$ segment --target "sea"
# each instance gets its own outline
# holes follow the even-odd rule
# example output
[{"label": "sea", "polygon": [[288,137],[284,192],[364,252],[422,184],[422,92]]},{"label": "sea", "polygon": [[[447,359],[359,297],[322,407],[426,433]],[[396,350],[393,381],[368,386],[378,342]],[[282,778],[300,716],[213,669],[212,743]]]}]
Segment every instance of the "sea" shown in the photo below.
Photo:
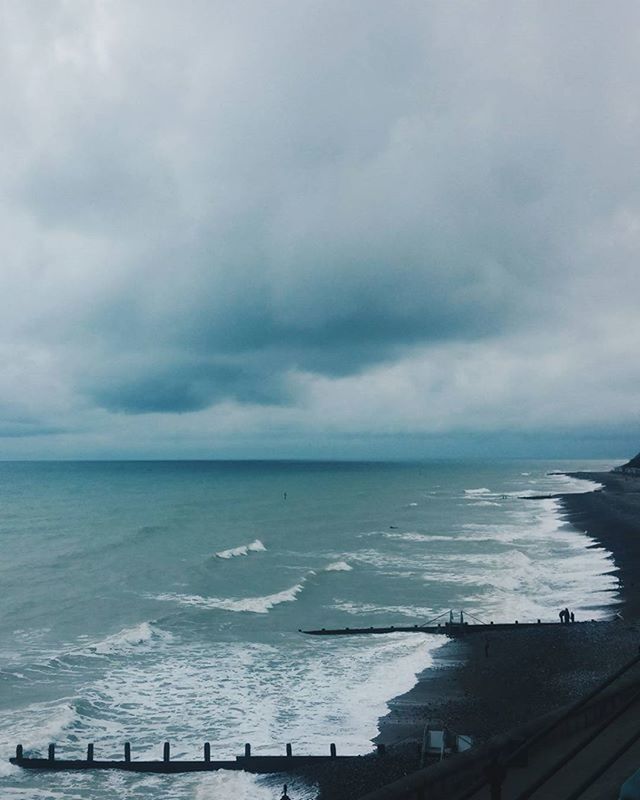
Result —
[{"label": "sea", "polygon": [[0,798],[53,799],[278,800],[286,780],[292,800],[312,800],[316,788],[300,779],[233,772],[151,775],[107,771],[56,773],[23,770],[8,763],[20,742],[28,755],[45,755],[51,742],[60,758],[84,758],[87,743],[95,743],[95,759],[122,759],[124,741],[131,743],[133,759],[161,759],[163,742],[170,741],[172,758],[201,758],[205,740],[214,759],[236,758],[250,742],[253,754],[284,754],[287,742],[297,754],[324,754],[334,742],[339,754],[367,754],[389,700],[413,687],[416,675],[429,666],[444,637],[408,633],[329,638],[304,635],[299,629],[422,624],[453,609],[483,621],[558,621],[558,610],[569,606],[579,619],[602,619],[612,614],[618,587],[611,554],[565,520],[554,493],[594,491],[597,483],[567,477],[562,471],[610,469],[611,461],[448,461],[416,463],[294,462],[281,461],[109,462],[0,462]]}]

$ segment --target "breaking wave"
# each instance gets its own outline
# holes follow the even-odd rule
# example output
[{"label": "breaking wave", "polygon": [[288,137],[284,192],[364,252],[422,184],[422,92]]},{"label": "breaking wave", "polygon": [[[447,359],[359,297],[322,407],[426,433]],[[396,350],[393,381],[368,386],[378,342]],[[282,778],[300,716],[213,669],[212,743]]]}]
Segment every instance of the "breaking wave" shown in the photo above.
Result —
[{"label": "breaking wave", "polygon": [[255,552],[266,551],[266,548],[262,542],[258,538],[252,542],[247,544],[225,550],[215,553],[215,557],[222,559],[228,559],[239,556],[247,555],[251,552]]},{"label": "breaking wave", "polygon": [[332,563],[325,567],[325,572],[338,571],[352,571],[353,567],[349,563],[345,561],[337,561]]},{"label": "breaking wave", "polygon": [[278,593],[259,597],[235,598],[227,598],[205,597],[198,595],[190,595],[174,593],[167,593],[153,596],[157,600],[173,602],[186,606],[191,606],[209,609],[216,609],[234,612],[247,612],[261,614],[266,614],[275,606],[282,603],[295,601],[299,593],[303,590],[307,578],[303,578],[299,583]]},{"label": "breaking wave", "polygon": [[[275,784],[272,780],[240,771],[228,771],[224,770],[206,775],[201,778],[195,793],[195,800],[216,800],[223,797],[232,797],[238,800],[276,800],[282,796],[280,783]],[[304,784],[294,776],[288,776],[288,784],[291,795],[302,800],[310,800],[317,796],[317,787],[312,787]]]},{"label": "breaking wave", "polygon": [[129,653],[133,650],[161,641],[169,641],[174,637],[167,631],[163,631],[147,621],[136,626],[124,629],[115,634],[111,635],[94,645],[88,646],[91,652],[101,655],[116,655]]}]

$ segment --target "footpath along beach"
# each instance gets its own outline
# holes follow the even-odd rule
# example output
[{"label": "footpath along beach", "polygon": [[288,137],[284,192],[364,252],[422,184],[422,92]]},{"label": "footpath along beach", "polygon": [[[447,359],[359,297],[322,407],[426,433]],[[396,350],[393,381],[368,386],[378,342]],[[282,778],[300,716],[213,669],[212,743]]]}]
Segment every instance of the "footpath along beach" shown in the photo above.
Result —
[{"label": "footpath along beach", "polygon": [[611,623],[580,621],[576,624],[490,633],[488,655],[485,651],[486,637],[482,635],[447,642],[437,653],[433,665],[418,676],[418,682],[409,692],[390,701],[388,714],[379,721],[379,736],[374,740],[387,746],[385,759],[372,755],[308,775],[318,783],[322,800],[340,800],[358,797],[419,768],[423,728],[430,719],[439,719],[452,732],[471,735],[479,743],[579,699],[638,652],[640,629],[640,477],[615,473],[576,473],[572,476],[597,481],[603,488],[594,492],[559,496],[568,522],[611,551],[620,585],[620,604],[611,608]]}]

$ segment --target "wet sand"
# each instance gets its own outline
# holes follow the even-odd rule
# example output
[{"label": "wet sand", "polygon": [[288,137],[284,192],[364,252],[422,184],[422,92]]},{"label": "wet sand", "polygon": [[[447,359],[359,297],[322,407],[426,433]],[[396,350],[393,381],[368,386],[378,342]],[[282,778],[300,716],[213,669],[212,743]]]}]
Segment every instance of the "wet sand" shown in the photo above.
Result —
[{"label": "wet sand", "polygon": [[[617,610],[623,617],[607,623],[578,622],[568,625],[513,631],[470,635],[464,640],[447,641],[436,653],[433,666],[422,673],[413,689],[389,702],[389,713],[379,721],[379,735],[374,741],[386,744],[387,754],[383,760],[375,755],[359,758],[357,762],[321,770],[312,776],[320,786],[322,800],[351,800],[419,768],[423,730],[428,720],[439,719],[454,733],[471,735],[478,743],[578,699],[638,652],[640,629],[640,478],[609,473],[574,473],[575,477],[586,478],[604,484],[601,491],[561,497],[567,519],[578,529],[586,532],[612,553],[621,584],[620,605],[613,607],[612,618]],[[489,655],[485,656],[485,641],[489,641]]]}]

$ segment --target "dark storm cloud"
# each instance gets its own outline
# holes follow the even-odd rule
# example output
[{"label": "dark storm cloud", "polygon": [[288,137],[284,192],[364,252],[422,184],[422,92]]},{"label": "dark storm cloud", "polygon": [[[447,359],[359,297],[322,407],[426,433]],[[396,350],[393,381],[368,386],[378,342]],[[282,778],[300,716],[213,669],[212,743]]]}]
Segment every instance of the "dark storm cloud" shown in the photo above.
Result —
[{"label": "dark storm cloud", "polygon": [[203,409],[215,402],[239,396],[246,402],[260,405],[269,404],[285,404],[287,400],[286,385],[279,375],[273,376],[246,365],[220,364],[197,362],[186,363],[181,360],[176,365],[154,366],[137,365],[135,369],[124,374],[111,373],[93,380],[86,391],[98,404],[111,411],[132,413],[163,412],[181,413]]},{"label": "dark storm cloud", "polygon": [[[525,380],[548,386],[548,372],[572,373],[554,362],[557,349],[588,364],[589,337],[614,337],[635,323],[640,171],[637,151],[639,55],[633,33],[640,21],[639,6],[621,1],[613,14],[600,3],[383,3],[192,2],[181,5],[155,2],[16,4],[5,7],[1,54],[6,102],[1,113],[3,187],[0,232],[7,246],[0,290],[13,301],[0,322],[0,344],[23,343],[38,353],[31,374],[43,374],[42,407],[50,387],[59,413],[93,413],[96,407],[132,415],[192,412],[225,402],[294,408],[312,393],[322,420],[340,412],[313,392],[337,392],[343,408],[363,390],[347,380],[370,373],[378,395],[386,393],[377,372],[406,363],[411,380],[443,395],[442,409],[469,408],[476,381],[446,370],[446,354],[486,342],[486,363],[511,365],[517,380],[516,337],[535,336],[547,350]],[[494,387],[497,417],[509,397]]]}]

